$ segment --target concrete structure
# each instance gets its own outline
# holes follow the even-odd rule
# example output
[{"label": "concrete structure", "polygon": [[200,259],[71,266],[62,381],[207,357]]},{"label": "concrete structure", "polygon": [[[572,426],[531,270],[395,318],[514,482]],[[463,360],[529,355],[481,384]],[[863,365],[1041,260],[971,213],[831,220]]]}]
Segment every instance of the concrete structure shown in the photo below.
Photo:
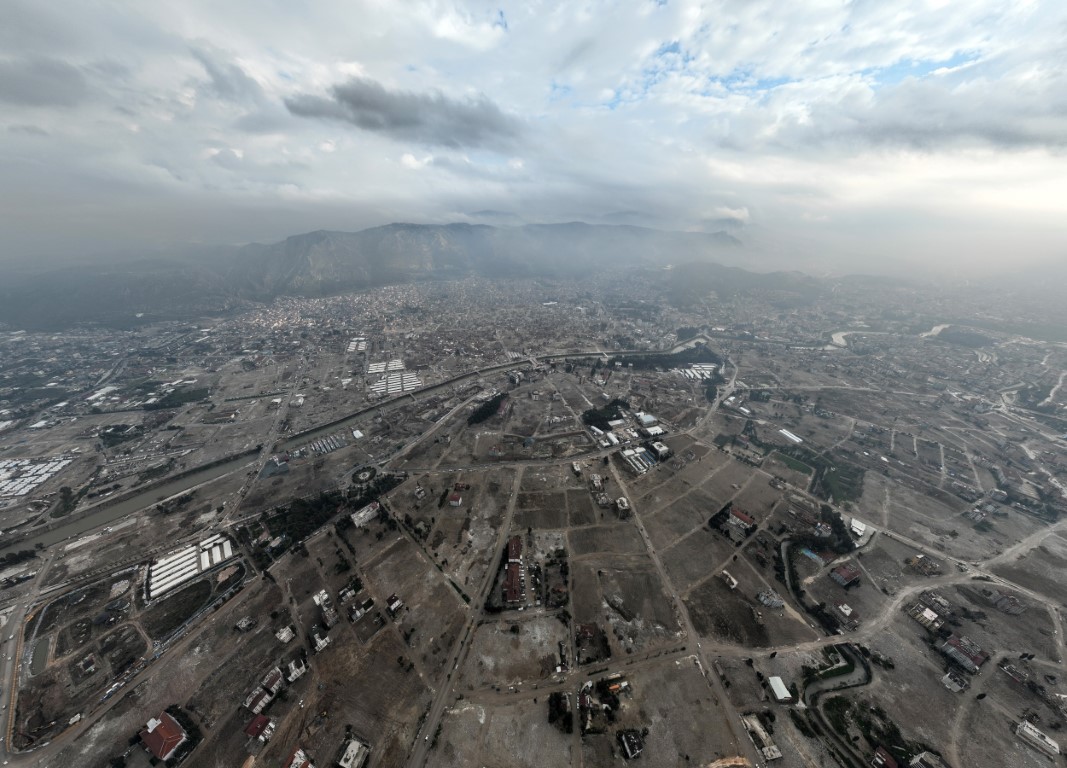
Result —
[{"label": "concrete structure", "polygon": [[187,735],[179,723],[168,712],[162,712],[159,717],[150,719],[139,735],[140,739],[146,750],[159,760],[165,761],[172,756],[180,745],[186,741]]},{"label": "concrete structure", "polygon": [[618,739],[623,749],[626,759],[633,759],[639,756],[643,750],[644,744],[640,731],[632,730],[619,731],[618,735]]},{"label": "concrete structure", "polygon": [[346,745],[345,749],[341,757],[338,761],[339,768],[361,768],[366,762],[370,752],[369,746],[365,744],[357,739],[351,739]]},{"label": "concrete structure", "polygon": [[1058,744],[1044,733],[1029,722],[1024,720],[1017,725],[1015,731],[1016,735],[1023,741],[1047,755],[1053,758],[1057,757],[1060,753],[1060,748]]},{"label": "concrete structure", "polygon": [[949,768],[938,755],[928,751],[925,751],[911,758],[908,764],[908,768]]}]

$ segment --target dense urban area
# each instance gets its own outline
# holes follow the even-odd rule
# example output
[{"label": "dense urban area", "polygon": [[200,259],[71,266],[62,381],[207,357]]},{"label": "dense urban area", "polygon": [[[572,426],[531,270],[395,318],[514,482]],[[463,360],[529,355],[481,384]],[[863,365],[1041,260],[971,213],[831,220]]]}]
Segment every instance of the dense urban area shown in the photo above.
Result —
[{"label": "dense urban area", "polygon": [[1067,711],[1064,629],[1067,553],[1067,349],[1057,308],[1006,291],[935,287],[868,278],[755,280],[726,289],[674,268],[606,271],[584,280],[474,278],[407,284],[320,298],[281,297],[218,315],[37,331],[0,327],[0,520],[3,765],[369,767],[477,766],[942,767],[1059,765]]}]

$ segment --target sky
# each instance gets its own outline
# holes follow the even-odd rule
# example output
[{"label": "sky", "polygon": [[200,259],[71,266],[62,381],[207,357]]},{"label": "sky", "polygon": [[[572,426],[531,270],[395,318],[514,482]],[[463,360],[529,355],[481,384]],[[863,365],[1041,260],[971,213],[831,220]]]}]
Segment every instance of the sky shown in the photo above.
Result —
[{"label": "sky", "polygon": [[580,220],[692,231],[729,231],[743,241],[750,266],[828,271],[987,274],[1067,259],[1067,4],[1057,0],[852,0],[759,0],[518,3],[268,0],[154,2],[3,0],[0,48],[0,259],[10,264],[77,259],[112,250],[151,252],[180,243],[268,242],[315,229],[355,230],[396,221],[513,224]]}]

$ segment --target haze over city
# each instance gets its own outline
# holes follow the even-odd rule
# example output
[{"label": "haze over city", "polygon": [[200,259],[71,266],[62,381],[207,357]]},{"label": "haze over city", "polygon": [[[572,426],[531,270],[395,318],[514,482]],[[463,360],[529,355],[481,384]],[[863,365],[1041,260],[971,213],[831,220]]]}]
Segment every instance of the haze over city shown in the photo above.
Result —
[{"label": "haze over city", "polygon": [[5,2],[0,15],[0,768],[962,768],[1062,766],[1067,748],[1067,8],[1062,1],[746,0],[483,4],[442,0]]},{"label": "haze over city", "polygon": [[735,261],[757,269],[798,268],[816,272],[932,272],[974,276],[1063,259],[1067,213],[1067,81],[1064,74],[1065,8],[1056,2],[968,2],[965,6],[932,0],[906,3],[812,2],[789,4],[660,2],[498,5],[441,3],[6,3],[0,35],[0,217],[6,262],[75,261],[114,251],[150,254],[186,243],[227,244],[270,242],[318,228],[351,231],[392,222],[517,224],[527,222],[625,223],[682,231],[729,231],[746,245]]}]

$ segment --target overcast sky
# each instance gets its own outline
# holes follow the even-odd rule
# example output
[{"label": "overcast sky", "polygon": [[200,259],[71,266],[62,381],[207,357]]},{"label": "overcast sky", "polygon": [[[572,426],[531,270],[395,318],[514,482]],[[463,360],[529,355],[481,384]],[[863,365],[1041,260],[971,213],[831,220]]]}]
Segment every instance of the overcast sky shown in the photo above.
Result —
[{"label": "overcast sky", "polygon": [[208,243],[267,241],[318,228],[352,230],[393,221],[510,223],[577,220],[711,231],[727,228],[747,244],[755,264],[843,271],[1023,264],[1067,257],[1067,2],[923,0],[566,3],[316,2],[294,0],[143,2],[4,0],[0,23],[0,256],[9,261],[193,241]]}]

